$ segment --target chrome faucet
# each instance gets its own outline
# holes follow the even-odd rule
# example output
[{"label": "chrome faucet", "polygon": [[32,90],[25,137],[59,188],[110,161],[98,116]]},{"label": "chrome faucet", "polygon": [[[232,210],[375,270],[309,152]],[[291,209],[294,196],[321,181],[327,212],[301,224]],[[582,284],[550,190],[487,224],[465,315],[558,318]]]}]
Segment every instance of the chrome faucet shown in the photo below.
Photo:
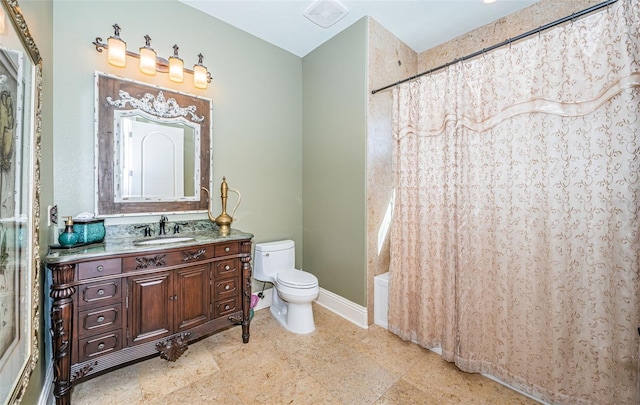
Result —
[{"label": "chrome faucet", "polygon": [[163,215],[162,214],[159,223],[159,235],[166,235],[166,230],[165,228],[168,221],[168,220],[167,216]]}]

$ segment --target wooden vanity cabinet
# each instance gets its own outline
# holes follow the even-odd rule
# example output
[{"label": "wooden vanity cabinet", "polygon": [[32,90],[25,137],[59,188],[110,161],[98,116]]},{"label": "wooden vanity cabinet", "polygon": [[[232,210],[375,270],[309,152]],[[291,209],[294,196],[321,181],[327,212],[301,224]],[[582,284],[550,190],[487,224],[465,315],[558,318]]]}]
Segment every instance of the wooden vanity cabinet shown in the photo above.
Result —
[{"label": "wooden vanity cabinet", "polygon": [[188,343],[234,325],[242,325],[242,339],[246,344],[249,339],[249,315],[251,290],[251,239],[246,239],[134,253],[124,253],[92,260],[69,260],[62,262],[45,262],[52,275],[51,295],[53,299],[51,315],[54,358],[54,392],[57,404],[69,404],[72,386],[94,375],[158,353],[164,360],[175,361],[186,350]]}]

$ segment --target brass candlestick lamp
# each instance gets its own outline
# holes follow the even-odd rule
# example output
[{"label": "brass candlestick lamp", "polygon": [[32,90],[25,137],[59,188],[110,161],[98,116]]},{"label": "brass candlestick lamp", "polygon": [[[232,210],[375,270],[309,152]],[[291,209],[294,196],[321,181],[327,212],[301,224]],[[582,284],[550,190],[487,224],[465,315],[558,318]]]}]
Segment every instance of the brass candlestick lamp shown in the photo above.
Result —
[{"label": "brass candlestick lamp", "polygon": [[[233,216],[241,201],[241,195],[239,191],[228,187],[225,176],[221,184],[222,213],[217,217],[212,216],[210,208],[208,211],[208,216],[210,220],[218,225],[220,236],[226,236],[230,234],[231,224],[233,221]],[[233,210],[231,216],[227,214],[226,210],[228,195],[228,191],[235,192],[238,196],[238,201]],[[211,197],[208,189],[204,187],[200,187],[207,193],[207,198]]]}]

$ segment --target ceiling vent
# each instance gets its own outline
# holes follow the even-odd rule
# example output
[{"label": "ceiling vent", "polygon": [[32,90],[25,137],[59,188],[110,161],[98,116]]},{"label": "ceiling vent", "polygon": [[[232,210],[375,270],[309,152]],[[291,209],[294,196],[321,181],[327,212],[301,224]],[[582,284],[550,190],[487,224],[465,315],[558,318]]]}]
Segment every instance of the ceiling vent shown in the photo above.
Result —
[{"label": "ceiling vent", "polygon": [[333,25],[347,15],[348,9],[337,0],[317,0],[307,8],[304,12],[305,17],[314,23],[324,28],[327,28]]}]

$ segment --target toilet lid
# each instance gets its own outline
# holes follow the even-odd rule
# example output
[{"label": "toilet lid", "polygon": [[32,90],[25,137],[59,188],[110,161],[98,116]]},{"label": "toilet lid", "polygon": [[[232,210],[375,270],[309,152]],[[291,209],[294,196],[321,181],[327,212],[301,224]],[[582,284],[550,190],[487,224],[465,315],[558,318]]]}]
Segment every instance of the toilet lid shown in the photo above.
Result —
[{"label": "toilet lid", "polygon": [[295,269],[289,269],[282,271],[278,272],[277,277],[277,282],[284,286],[295,288],[307,288],[316,287],[318,284],[318,280],[314,275],[307,272]]}]

